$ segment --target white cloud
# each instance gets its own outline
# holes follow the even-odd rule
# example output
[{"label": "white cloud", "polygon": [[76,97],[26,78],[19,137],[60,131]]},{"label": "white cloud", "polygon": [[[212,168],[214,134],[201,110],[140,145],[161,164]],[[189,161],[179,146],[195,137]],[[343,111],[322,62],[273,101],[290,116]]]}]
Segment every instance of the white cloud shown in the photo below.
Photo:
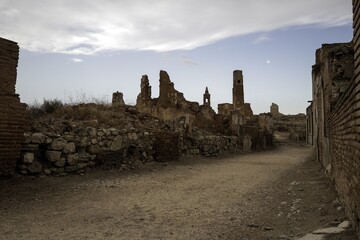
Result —
[{"label": "white cloud", "polygon": [[228,37],[258,32],[264,32],[287,27],[313,24],[324,27],[341,25],[350,22],[352,17],[350,0],[303,0],[299,1],[279,0],[222,0],[184,0],[180,1],[170,0],[134,0],[130,1],[122,0],[109,0],[105,1],[91,0],[79,0],[75,1],[65,0],[38,0],[34,1],[22,0],[1,0],[0,5],[0,36],[19,42],[21,47],[31,51],[67,53],[74,54],[92,54],[106,51],[129,50],[143,50],[166,51],[181,49],[191,49],[211,43]]},{"label": "white cloud", "polygon": [[259,37],[253,41],[253,44],[257,44],[271,40],[270,39],[270,38],[266,36],[261,36]]},{"label": "white cloud", "polygon": [[189,65],[198,65],[198,63],[197,63],[190,58],[191,57],[186,56],[182,56],[182,63]]},{"label": "white cloud", "polygon": [[72,58],[71,60],[76,63],[84,62],[83,61],[83,60],[79,58]]}]

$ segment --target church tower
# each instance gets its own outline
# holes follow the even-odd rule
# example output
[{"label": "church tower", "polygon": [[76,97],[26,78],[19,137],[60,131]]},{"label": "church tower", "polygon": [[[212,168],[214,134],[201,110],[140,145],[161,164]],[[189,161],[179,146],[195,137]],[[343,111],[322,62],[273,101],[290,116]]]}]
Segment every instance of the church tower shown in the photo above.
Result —
[{"label": "church tower", "polygon": [[206,87],[205,92],[203,95],[203,105],[209,107],[211,106],[210,97],[209,90],[208,92],[208,87]]},{"label": "church tower", "polygon": [[238,109],[244,106],[244,95],[243,82],[243,78],[242,71],[240,70],[236,70],[234,71],[233,72],[233,105],[234,109]]}]

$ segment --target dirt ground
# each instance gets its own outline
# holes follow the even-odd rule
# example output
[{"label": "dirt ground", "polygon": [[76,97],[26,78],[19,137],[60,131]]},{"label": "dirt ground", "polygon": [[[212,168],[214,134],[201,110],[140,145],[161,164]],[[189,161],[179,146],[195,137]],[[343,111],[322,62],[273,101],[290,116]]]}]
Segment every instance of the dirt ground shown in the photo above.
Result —
[{"label": "dirt ground", "polygon": [[[296,239],[316,229],[336,225],[344,219],[344,213],[340,206],[333,184],[325,177],[323,169],[312,159],[312,147],[284,141],[276,150],[216,157],[212,158],[189,158],[176,162],[147,164],[138,169],[124,171],[114,170],[108,171],[94,170],[87,174],[62,177],[44,177],[38,178],[20,177],[0,181],[0,239],[159,239],[225,239],[229,240],[252,239]],[[328,239],[357,239],[354,232],[349,231],[339,236],[332,236]]]}]

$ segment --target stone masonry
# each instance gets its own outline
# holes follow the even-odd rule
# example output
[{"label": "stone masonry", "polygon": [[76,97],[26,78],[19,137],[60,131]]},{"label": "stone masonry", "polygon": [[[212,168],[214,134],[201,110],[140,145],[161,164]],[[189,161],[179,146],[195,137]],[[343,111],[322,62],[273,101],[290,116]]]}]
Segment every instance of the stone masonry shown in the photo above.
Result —
[{"label": "stone masonry", "polygon": [[10,175],[15,169],[16,162],[20,154],[20,150],[24,132],[25,122],[25,111],[26,105],[20,103],[19,95],[15,93],[15,88],[17,73],[17,69],[19,53],[19,48],[17,43],[1,38],[0,39],[0,176],[5,175]]}]

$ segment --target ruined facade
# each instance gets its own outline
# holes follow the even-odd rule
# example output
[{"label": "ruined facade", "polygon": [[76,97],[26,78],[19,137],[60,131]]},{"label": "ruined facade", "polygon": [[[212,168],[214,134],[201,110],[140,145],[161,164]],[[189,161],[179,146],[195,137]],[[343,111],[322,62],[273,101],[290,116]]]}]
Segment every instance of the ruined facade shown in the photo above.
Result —
[{"label": "ruined facade", "polygon": [[313,67],[312,72],[313,84],[313,97],[312,102],[314,119],[313,128],[313,134],[314,144],[316,147],[316,159],[321,162],[325,168],[330,168],[330,117],[332,110],[351,82],[353,74],[353,68],[354,64],[353,57],[354,56],[352,43],[338,43],[336,44],[323,44],[321,48],[316,51],[316,63]]},{"label": "ruined facade", "polygon": [[112,106],[117,107],[124,107],[125,105],[125,103],[123,99],[123,93],[116,91],[118,92],[114,92],[112,98]]},{"label": "ruined facade", "polygon": [[171,80],[170,77],[166,71],[161,70],[159,76],[159,98],[151,98],[151,87],[149,84],[149,80],[147,75],[142,76],[140,85],[141,91],[138,96],[136,106],[137,110],[165,120],[169,120],[180,117],[187,114],[193,115],[200,112],[200,107],[199,103],[195,102],[191,102],[186,100],[182,92],[177,91],[174,86],[174,84]]},{"label": "ruined facade", "polygon": [[244,94],[243,79],[243,75],[241,70],[237,70],[233,71],[233,101],[234,109],[241,109],[244,105]]},{"label": "ruined facade", "polygon": [[307,111],[309,121],[307,129],[308,137],[308,143],[313,143],[316,153],[316,157],[333,176],[335,181],[338,192],[345,207],[347,215],[351,220],[353,225],[359,230],[360,226],[360,127],[360,1],[353,0],[354,20],[354,37],[352,43],[326,44],[316,51],[316,63],[313,67],[313,97],[312,102]]},{"label": "ruined facade", "polygon": [[19,95],[15,93],[15,87],[17,75],[17,69],[19,53],[19,48],[17,43],[1,38],[0,39],[0,175],[8,175],[14,172],[17,159],[19,158],[20,154],[21,145],[23,138],[25,123],[25,111],[26,105],[20,103]]},{"label": "ruined facade", "polygon": [[279,111],[279,106],[277,104],[273,103],[272,104],[270,107],[270,112],[273,117],[278,117],[282,115]]}]

